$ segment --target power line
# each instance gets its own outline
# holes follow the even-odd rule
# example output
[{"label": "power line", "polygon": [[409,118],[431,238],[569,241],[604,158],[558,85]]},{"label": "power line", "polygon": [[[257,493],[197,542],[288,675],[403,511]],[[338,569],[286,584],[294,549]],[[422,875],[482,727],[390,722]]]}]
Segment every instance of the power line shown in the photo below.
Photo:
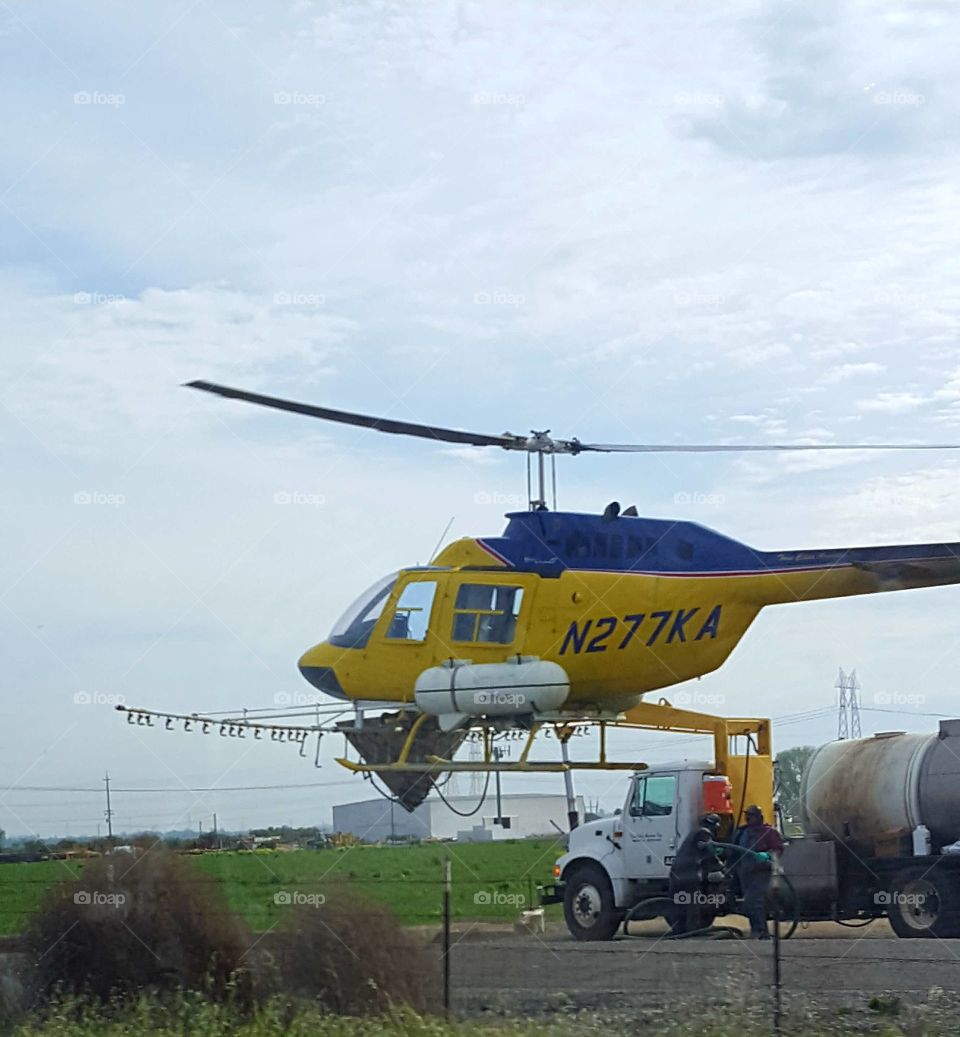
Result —
[{"label": "power line", "polygon": [[[693,744],[698,744],[712,736],[706,732],[689,737],[678,739],[671,737],[671,732],[667,730],[657,732],[665,737],[660,741],[642,743],[638,745],[631,746],[631,751],[638,751],[653,750]],[[818,708],[793,714],[787,714],[780,717],[774,717],[771,722],[778,726],[786,726],[792,724],[820,718],[829,714],[833,707],[829,706],[824,706]]]},{"label": "power line", "polygon": [[860,706],[861,710],[875,712],[924,717],[943,719],[956,719],[956,713],[948,713],[922,712],[913,710],[897,709],[877,707]]},{"label": "power line", "polygon": [[[352,783],[353,778],[346,778],[336,781],[315,783],[268,785],[196,787],[184,787],[124,788],[111,785],[111,793],[143,794],[158,793],[164,794],[177,793],[206,793],[229,792],[273,791],[330,787]],[[11,785],[6,787],[5,792],[15,791],[96,794],[103,794],[103,788],[56,786],[35,786]],[[0,808],[4,805],[0,798]]]},{"label": "power line", "polygon": [[146,793],[161,793],[180,792],[203,793],[228,792],[273,791],[330,787],[352,783],[354,779],[350,778],[346,778],[335,781],[316,783],[242,786],[193,788],[178,787],[170,788],[114,788],[115,792],[133,793],[137,794]]}]

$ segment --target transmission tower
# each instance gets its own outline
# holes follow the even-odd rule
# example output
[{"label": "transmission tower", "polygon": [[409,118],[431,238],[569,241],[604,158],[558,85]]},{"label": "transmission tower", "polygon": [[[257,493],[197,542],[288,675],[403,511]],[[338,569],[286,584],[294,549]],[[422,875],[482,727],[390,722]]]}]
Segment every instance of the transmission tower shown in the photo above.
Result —
[{"label": "transmission tower", "polygon": [[860,686],[855,669],[848,674],[841,668],[835,687],[838,689],[838,740],[857,739],[862,736],[860,709]]}]

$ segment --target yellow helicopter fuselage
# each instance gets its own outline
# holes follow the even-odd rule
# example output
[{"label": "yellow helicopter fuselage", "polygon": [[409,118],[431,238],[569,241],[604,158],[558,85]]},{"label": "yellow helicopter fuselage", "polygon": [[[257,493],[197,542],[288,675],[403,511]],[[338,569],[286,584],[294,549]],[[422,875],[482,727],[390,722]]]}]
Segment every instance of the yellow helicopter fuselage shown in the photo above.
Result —
[{"label": "yellow helicopter fuselage", "polygon": [[404,570],[372,590],[344,618],[330,638],[308,650],[300,660],[301,671],[314,686],[340,699],[414,703],[425,673],[437,667],[469,664],[475,671],[503,676],[494,664],[525,659],[544,660],[561,668],[568,689],[557,711],[574,715],[626,711],[646,694],[709,673],[725,661],[765,605],[960,582],[959,545],[929,545],[798,552],[760,552],[698,525],[624,516],[610,518],[566,513],[525,512],[512,515],[503,537],[459,539],[440,552],[430,567]]}]

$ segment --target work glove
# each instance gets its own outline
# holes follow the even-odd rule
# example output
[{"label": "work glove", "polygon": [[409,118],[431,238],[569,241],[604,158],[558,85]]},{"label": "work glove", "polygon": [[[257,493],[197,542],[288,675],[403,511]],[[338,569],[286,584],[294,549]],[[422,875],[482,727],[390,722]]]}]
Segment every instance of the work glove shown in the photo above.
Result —
[{"label": "work glove", "polygon": [[772,857],[770,853],[761,851],[756,853],[756,859],[761,862],[767,863],[771,861]]}]

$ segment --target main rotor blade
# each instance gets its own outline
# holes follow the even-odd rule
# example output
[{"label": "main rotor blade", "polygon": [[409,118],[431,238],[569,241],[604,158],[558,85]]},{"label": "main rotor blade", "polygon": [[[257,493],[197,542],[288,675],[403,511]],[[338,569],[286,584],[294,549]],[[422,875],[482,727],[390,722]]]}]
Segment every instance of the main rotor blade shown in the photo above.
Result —
[{"label": "main rotor blade", "polygon": [[575,441],[569,441],[572,453],[587,452],[631,453],[727,453],[862,450],[885,451],[908,450],[959,450],[960,444],[846,444],[802,445],[792,444],[716,445],[700,444],[678,445],[651,444],[645,445],[621,444],[589,444]]},{"label": "main rotor blade", "polygon": [[522,438],[509,435],[494,436],[449,429],[331,409],[250,392],[196,379],[184,385],[202,391],[267,407],[345,424],[367,428],[387,433],[408,435],[434,440],[474,446],[497,446],[507,449],[525,449]]},{"label": "main rotor blade", "polygon": [[553,440],[545,433],[533,433],[528,437],[507,433],[497,436],[452,429],[331,409],[237,389],[201,380],[184,383],[189,387],[224,397],[275,409],[387,433],[408,435],[437,441],[476,446],[495,446],[510,450],[546,453],[575,454],[583,452],[627,453],[743,453],[858,450],[883,451],[922,450],[959,450],[960,444],[759,444],[737,445],[697,444],[612,444],[582,443],[578,439]]}]

